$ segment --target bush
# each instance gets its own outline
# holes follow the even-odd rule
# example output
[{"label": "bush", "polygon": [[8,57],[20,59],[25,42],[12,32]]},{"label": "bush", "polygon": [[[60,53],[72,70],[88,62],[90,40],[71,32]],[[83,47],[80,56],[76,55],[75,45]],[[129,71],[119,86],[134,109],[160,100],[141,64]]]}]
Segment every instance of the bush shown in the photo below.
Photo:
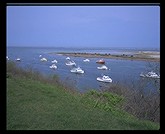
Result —
[{"label": "bush", "polygon": [[[112,85],[108,87],[103,91],[119,94],[117,95],[122,95],[125,99],[125,101],[121,107],[124,110],[137,117],[141,119],[145,119],[156,122],[160,122],[160,94],[158,93],[151,92],[147,94],[142,93],[141,90],[137,90],[132,87],[134,87],[133,85],[128,87],[125,86],[118,83],[114,84],[110,84]],[[140,88],[140,85],[139,86]]]}]

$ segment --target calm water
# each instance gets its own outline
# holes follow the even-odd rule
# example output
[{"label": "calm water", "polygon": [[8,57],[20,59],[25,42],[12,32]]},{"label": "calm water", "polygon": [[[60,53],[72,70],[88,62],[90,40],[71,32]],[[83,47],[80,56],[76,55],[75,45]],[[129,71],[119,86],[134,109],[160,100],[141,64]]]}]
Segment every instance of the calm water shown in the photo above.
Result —
[{"label": "calm water", "polygon": [[[105,84],[99,82],[95,79],[103,74],[109,75],[112,79],[114,83],[119,82],[117,83],[125,84],[136,83],[136,85],[139,85],[139,83],[146,81],[145,89],[146,91],[150,90],[154,91],[155,90],[159,87],[160,84],[159,79],[157,80],[142,78],[139,76],[141,72],[151,71],[149,64],[158,65],[159,68],[160,66],[159,62],[152,62],[138,61],[124,60],[108,59],[104,59],[106,63],[106,66],[111,69],[109,70],[98,70],[96,67],[101,66],[95,62],[99,59],[97,58],[89,58],[91,62],[83,62],[84,57],[70,57],[71,59],[75,61],[77,65],[81,67],[85,72],[84,74],[75,74],[70,72],[71,67],[66,66],[65,64],[66,60],[66,56],[63,56],[54,54],[50,54],[50,52],[84,52],[97,53],[126,54],[130,54],[134,52],[140,50],[122,49],[100,49],[94,48],[96,49],[74,48],[48,48],[16,47],[8,47],[7,50],[7,55],[10,59],[11,60],[15,61],[16,58],[21,58],[21,62],[17,62],[18,65],[23,67],[26,68],[31,67],[36,70],[40,71],[42,74],[49,75],[57,74],[63,82],[64,81],[68,81],[69,79],[70,84],[74,85],[80,92],[84,92],[93,89],[99,90],[101,88],[99,87],[107,86],[112,83]],[[52,65],[51,61],[53,60],[55,59],[59,62],[56,64],[58,68],[55,70],[50,69],[49,66]],[[44,57],[48,59],[48,62],[41,62],[39,56],[41,54],[43,58]],[[158,87],[155,87],[155,82],[159,83],[158,84]]]}]

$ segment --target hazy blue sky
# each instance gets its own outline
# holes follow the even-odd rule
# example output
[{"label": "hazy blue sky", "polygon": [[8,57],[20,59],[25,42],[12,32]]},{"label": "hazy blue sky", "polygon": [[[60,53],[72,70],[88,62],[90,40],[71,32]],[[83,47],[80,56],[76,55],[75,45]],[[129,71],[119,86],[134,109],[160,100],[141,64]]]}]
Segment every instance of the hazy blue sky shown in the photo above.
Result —
[{"label": "hazy blue sky", "polygon": [[124,47],[149,47],[160,48],[160,6],[7,6],[7,46],[41,46],[70,47],[70,46],[75,47],[81,46],[84,47]]}]

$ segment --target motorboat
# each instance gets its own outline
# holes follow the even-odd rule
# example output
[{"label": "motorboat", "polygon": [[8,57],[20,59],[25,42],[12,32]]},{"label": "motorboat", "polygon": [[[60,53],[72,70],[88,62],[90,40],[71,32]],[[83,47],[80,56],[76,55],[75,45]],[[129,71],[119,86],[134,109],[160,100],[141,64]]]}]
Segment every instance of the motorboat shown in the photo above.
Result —
[{"label": "motorboat", "polygon": [[42,55],[39,55],[39,57],[42,57]]},{"label": "motorboat", "polygon": [[52,60],[54,61],[50,61],[53,63],[57,63],[57,60]]},{"label": "motorboat", "polygon": [[148,77],[155,78],[160,78],[160,75],[156,74],[155,72],[151,71],[152,72],[147,72],[149,73],[145,75]]},{"label": "motorboat", "polygon": [[16,61],[21,61],[21,59],[19,58],[17,58]]},{"label": "motorboat", "polygon": [[155,78],[160,78],[160,75],[159,75],[152,71],[151,71],[146,74],[141,73],[140,76],[142,77]]},{"label": "motorboat", "polygon": [[49,67],[52,69],[57,69],[57,66],[54,64],[53,64]]},{"label": "motorboat", "polygon": [[112,82],[112,80],[109,76],[105,75],[101,76],[103,77],[97,77],[97,80],[101,82],[108,82],[108,83]]},{"label": "motorboat", "polygon": [[43,61],[41,62],[46,61],[48,60],[45,58],[41,58],[40,61]]},{"label": "motorboat", "polygon": [[101,67],[97,67],[97,69],[102,70],[107,70],[109,68],[107,66],[103,65]]},{"label": "motorboat", "polygon": [[90,62],[90,60],[89,59],[85,59],[82,61],[86,62]]},{"label": "motorboat", "polygon": [[78,73],[83,74],[84,72],[84,70],[83,70],[79,67],[75,68],[74,68],[70,70],[72,73]]},{"label": "motorboat", "polygon": [[66,62],[67,67],[68,66],[72,66],[75,65],[76,67],[76,63],[73,61],[70,61]]},{"label": "motorboat", "polygon": [[105,64],[105,61],[103,59],[99,59],[101,60],[96,61],[96,63],[103,64]]},{"label": "motorboat", "polygon": [[70,60],[70,57],[67,57],[66,60]]}]

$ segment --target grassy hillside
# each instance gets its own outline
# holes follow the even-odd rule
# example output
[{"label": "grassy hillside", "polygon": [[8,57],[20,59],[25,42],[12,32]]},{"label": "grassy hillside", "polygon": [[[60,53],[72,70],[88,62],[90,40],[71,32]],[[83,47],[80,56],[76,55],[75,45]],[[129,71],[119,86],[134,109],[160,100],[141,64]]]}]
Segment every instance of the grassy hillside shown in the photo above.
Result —
[{"label": "grassy hillside", "polygon": [[[155,123],[148,121],[139,120],[131,115],[124,112],[119,109],[120,104],[124,101],[124,98],[115,94],[107,93],[100,93],[93,90],[85,94],[81,94],[73,92],[66,90],[64,86],[61,85],[57,82],[54,84],[37,79],[36,74],[27,72],[26,73],[22,70],[18,69],[14,65],[8,67],[7,78],[7,130],[159,130],[159,125]],[[24,73],[25,75],[20,75]],[[25,74],[30,74],[26,76]]]}]

